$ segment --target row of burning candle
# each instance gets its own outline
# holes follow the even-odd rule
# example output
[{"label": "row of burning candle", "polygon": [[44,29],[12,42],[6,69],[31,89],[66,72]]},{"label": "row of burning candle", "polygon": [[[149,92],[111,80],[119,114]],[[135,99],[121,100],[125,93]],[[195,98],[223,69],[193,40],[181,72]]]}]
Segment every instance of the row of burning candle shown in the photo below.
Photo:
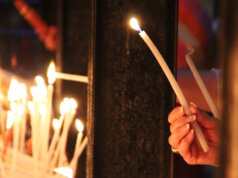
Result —
[{"label": "row of burning candle", "polygon": [[[67,99],[63,102],[68,103],[62,108],[68,108],[66,112],[62,111],[61,114],[62,115],[59,120],[59,126],[61,128],[64,116],[65,118],[64,125],[60,141],[59,140],[57,148],[56,143],[59,137],[60,129],[55,132],[51,142],[50,146],[48,146],[49,136],[50,118],[51,114],[53,90],[53,84],[56,78],[71,79],[75,81],[78,81],[87,83],[87,77],[83,76],[79,76],[68,74],[64,74],[55,72],[54,65],[51,64],[49,68],[48,74],[48,78],[49,84],[47,89],[43,89],[44,82],[40,77],[36,78],[37,87],[30,89],[33,97],[33,103],[34,109],[31,109],[32,116],[32,128],[33,158],[38,161],[41,159],[45,161],[43,165],[47,165],[47,161],[54,167],[56,160],[59,159],[60,165],[63,165],[64,159],[65,147],[68,130],[75,112],[76,106],[75,101],[71,99]],[[139,34],[144,41],[150,49],[163,70],[181,104],[184,108],[187,115],[191,114],[188,103],[174,77],[160,53],[152,41],[146,33],[140,29],[139,25],[136,19],[132,18],[130,21],[130,25],[139,32]],[[24,110],[19,109],[26,104],[25,95],[26,94],[22,94],[22,96],[15,96],[13,91],[11,98],[9,95],[9,100],[11,101],[11,105],[12,113],[8,115],[16,113],[23,118],[23,122],[25,122],[24,117]],[[19,140],[21,147],[24,147],[22,142],[18,137],[24,135],[25,128],[19,126],[19,119],[15,119],[14,123],[13,150],[13,155],[17,153],[17,147]],[[83,148],[87,143],[87,138],[80,144],[82,139],[82,134],[78,134],[75,150],[74,156],[70,164],[75,170],[75,163],[81,152],[80,145],[84,145],[81,148]],[[194,130],[200,144],[204,152],[207,152],[209,148],[205,139],[202,133],[198,124],[194,122],[193,126]],[[202,92],[205,93],[204,85],[199,77],[198,73],[193,65],[189,55],[186,56],[187,60],[190,67],[193,72],[194,76],[200,87],[202,87]],[[205,96],[209,104],[212,109],[214,116],[218,117],[218,114],[212,101],[211,98],[207,97],[207,92]],[[42,138],[42,145],[40,151],[37,141]],[[42,102],[45,107],[45,110],[37,110],[37,108],[41,106]],[[38,123],[39,119],[36,118],[43,116],[45,117],[42,120],[42,124]],[[24,87],[20,84],[18,88],[21,88],[25,91]],[[46,101],[41,99],[46,97]],[[24,133],[20,135],[20,127],[22,133]],[[13,159],[13,163],[17,162]],[[42,133],[41,138],[39,133]],[[39,129],[41,131],[36,131]],[[78,123],[78,120],[75,121]]]},{"label": "row of burning candle", "polygon": [[[78,75],[59,73],[55,72],[55,67],[52,62],[49,67],[47,75],[49,83],[47,87],[43,78],[39,76],[35,77],[35,81],[36,85],[31,87],[30,90],[32,101],[27,101],[27,89],[25,84],[21,83],[14,79],[11,82],[8,93],[8,99],[10,102],[10,109],[7,113],[7,118],[6,131],[13,136],[11,168],[12,172],[14,172],[19,162],[18,157],[19,153],[25,153],[26,144],[25,139],[27,128],[27,114],[29,113],[31,120],[31,141],[32,145],[30,150],[32,151],[33,164],[35,168],[41,168],[41,176],[59,166],[68,166],[72,170],[72,174],[76,173],[77,162],[79,157],[87,144],[87,138],[86,136],[82,142],[83,134],[83,124],[79,119],[75,119],[76,127],[78,130],[77,140],[75,144],[75,151],[72,159],[69,164],[65,156],[68,133],[77,109],[77,103],[75,99],[71,98],[65,98],[60,105],[60,113],[61,115],[59,119],[53,119],[53,123],[55,130],[51,142],[50,142],[50,130],[52,111],[53,84],[57,78],[87,83],[87,77]],[[10,137],[5,140],[4,149],[5,154],[7,151],[7,147]]]}]

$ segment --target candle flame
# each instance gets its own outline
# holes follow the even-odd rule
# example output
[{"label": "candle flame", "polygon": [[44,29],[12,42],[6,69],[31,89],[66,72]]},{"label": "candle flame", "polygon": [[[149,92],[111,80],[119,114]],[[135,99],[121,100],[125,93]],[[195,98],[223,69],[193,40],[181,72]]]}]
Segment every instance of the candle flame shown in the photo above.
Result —
[{"label": "candle flame", "polygon": [[7,122],[6,127],[8,131],[12,126],[14,122],[14,118],[15,118],[13,113],[10,111],[8,111],[7,114]]},{"label": "candle flame", "polygon": [[56,71],[54,62],[52,61],[49,66],[47,73],[48,81],[49,84],[53,84],[55,82],[56,76]]},{"label": "candle flame", "polygon": [[35,79],[37,86],[44,86],[45,84],[45,82],[42,76],[38,75],[35,77]]},{"label": "candle flame", "polygon": [[77,103],[75,99],[71,98],[63,98],[65,99],[61,102],[60,107],[60,113],[61,115],[65,115],[67,113],[73,110],[76,110],[77,106]]},{"label": "candle flame", "polygon": [[73,178],[73,172],[71,168],[67,167],[62,167],[54,169],[55,172],[61,175],[62,175],[67,178]]},{"label": "candle flame", "polygon": [[58,119],[55,118],[52,120],[52,124],[55,131],[59,129],[60,125],[60,123]]},{"label": "candle flame", "polygon": [[71,98],[70,101],[71,105],[70,103],[71,107],[71,109],[74,110],[76,110],[78,106],[77,101],[73,98]]},{"label": "candle flame", "polygon": [[65,115],[68,111],[69,113],[70,107],[68,100],[69,102],[69,98],[64,98],[62,102],[60,104],[60,114],[63,115]]},{"label": "candle flame", "polygon": [[136,18],[132,17],[134,18],[131,18],[129,24],[130,22],[130,25],[133,29],[138,31],[141,32],[141,29]]},{"label": "candle flame", "polygon": [[84,127],[82,122],[80,121],[82,120],[76,119],[75,122],[76,127],[78,131],[79,132],[83,132]]},{"label": "candle flame", "polygon": [[38,75],[38,76],[35,77],[36,85],[35,87],[31,87],[31,93],[33,97],[38,97],[38,99],[42,99],[46,97],[47,97],[47,90],[44,79],[43,78],[43,77]]}]

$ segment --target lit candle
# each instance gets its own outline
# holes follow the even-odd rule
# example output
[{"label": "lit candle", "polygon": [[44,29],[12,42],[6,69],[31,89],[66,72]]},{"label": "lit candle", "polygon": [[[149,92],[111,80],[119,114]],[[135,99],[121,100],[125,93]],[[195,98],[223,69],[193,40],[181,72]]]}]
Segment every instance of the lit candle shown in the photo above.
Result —
[{"label": "lit candle", "polygon": [[47,138],[45,136],[46,130],[45,126],[48,124],[46,124],[47,120],[46,122],[47,104],[47,87],[43,78],[44,77],[38,76],[37,75],[35,79],[36,83],[37,99],[38,106],[37,104],[38,118],[36,122],[37,126],[36,124],[37,132],[36,130],[37,138],[36,146],[37,152],[36,150],[37,159],[40,160],[43,158],[46,141]]},{"label": "lit candle", "polygon": [[61,115],[59,120],[55,119],[53,119],[52,123],[54,130],[54,134],[52,138],[52,141],[51,141],[48,153],[48,160],[51,160],[51,158],[53,154],[54,150],[59,138],[60,132],[60,131],[64,117],[65,116]]},{"label": "lit candle", "polygon": [[211,110],[215,118],[219,119],[219,115],[216,107],[206,87],[198,71],[191,58],[190,59],[190,55],[193,53],[193,49],[191,49],[191,51],[187,54],[185,58],[186,58],[187,64],[188,64],[191,71],[201,91]]},{"label": "lit candle", "polygon": [[[139,34],[144,41],[150,49],[157,61],[160,65],[172,87],[178,99],[183,107],[184,107],[186,115],[191,115],[191,111],[190,111],[188,103],[185,98],[179,86],[174,77],[167,64],[156,47],[152,41],[146,33],[146,32],[141,30],[137,21],[135,18],[131,18],[130,23],[131,27],[136,30],[139,31]],[[196,122],[192,124],[194,130],[200,144],[204,152],[207,152],[209,148],[207,143],[201,130],[197,122]]]},{"label": "lit candle", "polygon": [[83,151],[87,145],[88,141],[88,139],[86,136],[83,141],[77,149],[78,150],[75,150],[74,156],[69,165],[72,169],[73,171],[73,175],[74,175],[76,174],[77,164],[79,158]]},{"label": "lit candle", "polygon": [[20,135],[20,151],[23,152],[24,152],[25,146],[25,142],[26,126],[26,111],[25,113],[26,108],[27,92],[27,90],[25,84],[21,83],[19,86],[19,92],[18,90],[21,100],[21,104],[18,106],[20,110],[19,109],[20,114],[19,112],[21,118],[20,123],[21,132]]},{"label": "lit candle", "polygon": [[73,171],[73,175],[75,175],[76,171],[76,167],[78,159],[77,151],[79,150],[81,142],[83,135],[83,128],[84,130],[83,123],[78,119],[76,119],[75,122],[76,127],[78,131],[77,138],[75,145],[74,154],[72,159],[70,163],[70,167],[71,167]]},{"label": "lit candle", "polygon": [[37,160],[39,161],[42,157],[43,152],[42,145],[44,142],[43,140],[45,139],[44,134],[44,128],[46,120],[46,110],[47,90],[43,77],[39,76],[36,76],[35,78],[36,86],[32,87],[31,88],[31,93],[33,97],[33,105],[34,111],[32,114],[32,128],[33,134],[32,132],[33,153],[33,157]]},{"label": "lit candle", "polygon": [[62,134],[60,141],[60,150],[59,161],[59,165],[61,165],[63,164],[64,156],[65,158],[66,146],[67,142],[68,132],[74,116],[76,112],[77,104],[76,100],[72,98],[68,99],[66,97],[65,101],[69,107],[69,111],[66,115],[66,116],[63,129]]},{"label": "lit candle", "polygon": [[14,92],[17,91],[19,88],[19,84],[17,80],[13,79],[11,81],[10,87],[8,91],[8,98],[11,103],[10,102],[11,111],[13,112],[14,116],[13,115],[14,119],[13,134],[13,154],[12,167],[11,167],[14,172],[16,168],[17,154],[19,147],[19,143],[20,127],[19,123],[20,121],[18,113],[18,108],[16,102],[17,101],[19,100],[19,96],[18,92]]},{"label": "lit candle", "polygon": [[15,117],[15,115],[11,112],[13,111],[8,111],[7,114],[7,118],[6,131],[7,129],[6,138],[4,140],[4,148],[3,152],[5,155],[7,148],[8,144],[10,141],[13,135],[13,125]]},{"label": "lit candle", "polygon": [[[58,124],[55,125],[60,125],[57,127],[59,127],[58,129],[56,128],[54,123],[58,121],[54,121],[53,124],[53,126],[55,131],[51,142],[50,145],[50,147],[48,153],[48,158],[50,161],[53,154],[53,152],[54,152],[54,156],[52,160],[53,160],[57,159],[58,153],[57,149],[58,151],[60,147],[59,145],[61,144],[59,143],[58,143],[58,140],[60,135],[60,131],[62,126],[62,123],[66,114],[67,114],[68,111],[69,113],[69,106],[67,102],[65,102],[66,100],[64,99],[60,104],[60,114],[61,114]],[[58,145],[55,152],[54,151],[55,149],[57,142],[58,144]]]},{"label": "lit candle", "polygon": [[[59,129],[56,130],[53,137],[50,147],[48,157],[50,161],[50,168],[54,168],[54,166],[55,166],[61,150],[62,141],[62,137],[63,133],[65,134],[65,131],[63,131],[62,130],[61,138],[60,135],[60,130],[62,126],[62,122],[64,118],[64,126],[63,130],[66,130],[65,129],[65,125],[68,119],[68,114],[70,111],[71,105],[70,107],[69,98],[64,98],[62,102],[60,104],[60,112],[61,116],[60,117],[59,124],[55,124],[57,125],[56,126],[59,125]],[[58,142],[58,144],[56,148],[55,147]],[[53,154],[53,158],[51,160],[51,158]],[[54,123],[56,123],[57,122],[55,120]],[[60,137],[60,141],[59,138],[59,136]],[[54,155],[53,153],[54,150]],[[53,127],[55,128],[55,126]]]},{"label": "lit candle", "polygon": [[49,137],[50,127],[51,117],[52,107],[53,89],[53,85],[55,81],[55,66],[53,62],[51,62],[48,69],[47,75],[48,79],[48,84],[49,82],[47,89],[47,109],[45,125],[44,131],[43,148],[42,153],[43,151],[43,157],[46,161],[47,159],[47,155],[49,144]]},{"label": "lit candle", "polygon": [[[72,81],[84,83],[88,83],[88,78],[87,76],[79,75],[65,73],[57,72],[55,71],[55,67],[54,70],[51,70],[51,75],[55,77],[57,79],[67,80]],[[52,63],[50,64],[55,66],[54,63]]]},{"label": "lit candle", "polygon": [[68,80],[77,82],[88,83],[88,78],[87,76],[79,75],[72,74],[62,73],[56,72],[56,78],[59,79]]}]

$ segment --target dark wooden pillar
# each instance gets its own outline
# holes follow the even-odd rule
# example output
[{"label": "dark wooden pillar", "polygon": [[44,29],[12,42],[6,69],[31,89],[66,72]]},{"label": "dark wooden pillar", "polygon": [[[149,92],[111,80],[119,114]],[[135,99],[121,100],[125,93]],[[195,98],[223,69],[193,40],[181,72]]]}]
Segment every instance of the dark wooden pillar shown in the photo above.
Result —
[{"label": "dark wooden pillar", "polygon": [[148,34],[160,50],[172,71],[175,69],[177,30],[177,1],[171,0],[162,0],[158,1],[150,0],[135,1],[113,0],[102,0],[94,2],[95,12],[94,16],[95,24],[92,48],[92,72],[93,76],[92,85],[93,113],[91,118],[88,118],[89,126],[93,131],[89,133],[88,158],[88,168],[87,173],[88,177],[100,177],[107,178],[126,177],[130,178],[134,177],[138,178],[151,177],[167,178],[172,177],[172,164],[170,147],[167,140],[169,135],[169,126],[167,120],[167,116],[173,105],[174,101],[174,95],[166,78],[153,56],[138,34],[130,28],[128,24],[129,18],[133,15],[139,19],[142,27]]},{"label": "dark wooden pillar", "polygon": [[220,50],[219,57],[222,62],[223,74],[222,107],[223,113],[222,111],[221,133],[221,138],[220,171],[219,177],[226,178],[233,178],[238,177],[238,171],[237,167],[238,159],[238,135],[237,131],[238,127],[238,122],[237,118],[238,112],[238,74],[237,70],[238,66],[238,10],[238,1],[234,0],[229,1],[221,0],[222,16],[220,23],[221,28],[220,31],[220,38],[219,44]]},{"label": "dark wooden pillar", "polygon": [[[59,44],[56,56],[57,56],[57,62],[60,66],[61,71],[67,73],[83,75],[87,75],[88,71],[88,65],[90,49],[90,41],[92,33],[91,31],[92,27],[92,1],[78,0],[61,0],[58,2],[59,10],[58,22],[59,30]],[[64,97],[74,97],[78,102],[78,107],[76,117],[80,118],[84,122],[85,126],[87,122],[87,91],[88,87],[86,84],[69,81],[62,81],[62,89],[60,93],[61,97],[57,100],[60,101]],[[72,125],[71,132],[69,133],[67,149],[68,157],[70,159],[72,158],[74,151],[74,146],[76,139],[77,132],[73,123]],[[78,164],[78,169],[76,177],[82,178],[86,177],[86,152],[85,150],[81,156],[80,156]],[[83,134],[87,135],[88,130],[86,128]],[[55,111],[58,111],[57,107]]]}]

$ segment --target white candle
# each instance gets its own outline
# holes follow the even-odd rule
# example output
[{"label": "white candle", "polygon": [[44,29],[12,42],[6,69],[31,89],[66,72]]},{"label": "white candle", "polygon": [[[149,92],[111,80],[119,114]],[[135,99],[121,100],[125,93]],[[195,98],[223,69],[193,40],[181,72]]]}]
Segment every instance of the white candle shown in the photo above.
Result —
[{"label": "white candle", "polygon": [[[185,98],[179,86],[174,77],[167,64],[154,44],[145,31],[141,31],[141,30],[136,19],[134,18],[133,17],[130,21],[132,28],[140,32],[138,33],[150,49],[157,61],[160,65],[172,87],[178,99],[183,107],[184,107],[186,115],[191,115],[191,111],[190,111],[188,103]],[[194,130],[200,144],[204,152],[207,152],[209,148],[207,143],[201,130],[196,121],[194,124],[192,124]]]},{"label": "white candle", "polygon": [[[61,115],[59,120],[58,123],[58,128],[56,128],[57,126],[56,127],[54,126],[54,131],[55,129],[54,134],[52,140],[50,144],[49,150],[48,153],[48,160],[51,160],[51,158],[53,154],[55,147],[58,141],[60,135],[60,131],[62,126],[62,124],[64,117],[65,116]],[[52,124],[54,125],[56,124]]]},{"label": "white candle", "polygon": [[12,171],[15,171],[16,167],[17,158],[17,154],[19,146],[19,136],[20,132],[19,127],[19,117],[16,115],[15,114],[15,119],[13,129],[13,156],[12,167]]},{"label": "white candle", "polygon": [[15,92],[15,91],[19,89],[19,84],[17,80],[13,79],[12,78],[11,83],[8,92],[8,98],[10,102],[10,107],[13,114],[14,119],[13,134],[13,154],[12,167],[12,171],[15,171],[16,167],[17,156],[16,156],[18,151],[19,145],[19,134],[20,136],[19,123],[18,106],[17,102],[15,101],[19,101],[19,93]]},{"label": "white candle", "polygon": [[46,121],[47,105],[47,87],[43,78],[44,77],[38,76],[37,75],[35,79],[37,86],[36,84],[37,98],[37,103],[38,101],[37,109],[39,118],[38,118],[36,122],[37,124],[36,126],[37,130],[36,135],[37,133],[36,151],[36,153],[38,161],[41,160],[42,160],[44,151],[42,150],[45,148],[46,142],[46,132],[45,128],[47,119]]},{"label": "white candle", "polygon": [[88,83],[88,78],[87,76],[79,75],[72,74],[62,73],[56,72],[55,75],[56,73],[56,78],[59,79],[68,80],[77,82]]},{"label": "white candle", "polygon": [[54,79],[60,79],[72,81],[86,83],[88,83],[88,77],[86,76],[80,75],[70,74],[58,72],[55,71],[55,66],[53,62],[51,62],[51,70],[50,75],[54,77]]},{"label": "white candle", "polygon": [[78,119],[76,119],[75,122],[76,127],[78,131],[77,138],[75,145],[74,154],[72,159],[70,163],[70,167],[71,167],[73,171],[73,175],[75,175],[76,171],[77,161],[78,161],[77,152],[79,150],[83,135],[83,126],[82,122]]},{"label": "white candle", "polygon": [[53,62],[50,63],[47,73],[48,80],[48,84],[49,82],[47,89],[47,111],[46,116],[44,136],[43,151],[43,157],[45,161],[47,161],[49,142],[50,125],[51,121],[52,104],[53,94],[53,85],[55,81],[55,77],[54,73],[55,71],[55,67]]},{"label": "white candle", "polygon": [[191,71],[200,89],[211,110],[214,116],[214,117],[218,119],[219,117],[219,115],[216,107],[206,87],[199,73],[196,68],[196,67],[190,57],[190,55],[191,55],[193,51],[190,52],[190,53],[186,55],[186,59],[187,63],[188,64]]},{"label": "white candle", "polygon": [[20,113],[19,114],[21,118],[20,125],[21,130],[20,137],[20,151],[23,152],[24,152],[25,146],[25,142],[26,126],[26,104],[27,94],[27,90],[25,84],[24,85],[23,83],[19,85],[19,91],[18,91],[21,98],[21,104],[19,104]]},{"label": "white candle", "polygon": [[76,127],[78,131],[77,138],[75,145],[74,154],[74,158],[76,156],[76,152],[78,149],[81,143],[82,138],[83,134],[83,130],[84,128],[82,122],[78,119],[76,119],[75,122]]},{"label": "white candle", "polygon": [[59,165],[62,165],[63,164],[64,156],[66,152],[67,139],[70,126],[71,123],[75,114],[75,111],[71,111],[73,112],[70,112],[70,114],[68,114],[66,119],[65,120],[64,127],[62,133],[62,135],[60,141],[60,146],[61,144],[60,148],[59,163]]},{"label": "white candle", "polygon": [[[67,98],[63,98],[65,99],[60,103],[60,112],[61,116],[60,117],[58,127],[60,128],[55,128],[55,124],[53,125],[55,130],[50,146],[48,153],[48,159],[51,160],[51,158],[55,149],[55,147],[58,141],[60,135],[60,131],[62,126],[63,119],[64,119],[66,115],[69,111],[68,99]],[[53,161],[55,157],[59,156],[58,155],[58,151],[55,151]],[[60,143],[58,143],[58,145],[56,149],[57,150],[59,150],[60,146]]]},{"label": "white candle", "polygon": [[73,175],[74,175],[76,174],[77,164],[79,158],[86,146],[88,142],[88,138],[86,136],[83,141],[80,145],[78,149],[77,147],[77,151],[76,149],[75,152],[74,156],[69,165],[72,169],[73,171]]},{"label": "white candle", "polygon": [[88,142],[88,137],[86,136],[83,141],[80,145],[81,146],[77,149],[76,153],[77,161],[78,159],[82,153],[86,146]]}]

